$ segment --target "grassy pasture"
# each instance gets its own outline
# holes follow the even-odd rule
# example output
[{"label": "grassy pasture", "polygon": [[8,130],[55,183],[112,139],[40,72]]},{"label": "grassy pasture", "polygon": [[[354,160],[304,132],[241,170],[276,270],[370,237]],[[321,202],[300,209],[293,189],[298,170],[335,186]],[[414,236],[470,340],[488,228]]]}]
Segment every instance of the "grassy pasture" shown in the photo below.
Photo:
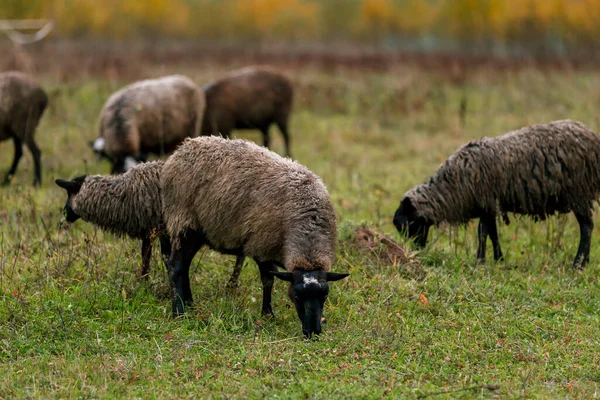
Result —
[{"label": "grassy pasture", "polygon": [[[27,149],[12,186],[0,189],[0,398],[115,398],[203,398],[207,397],[260,398],[343,398],[416,397],[452,391],[440,398],[593,398],[600,389],[599,288],[600,250],[597,230],[593,235],[592,262],[584,272],[573,272],[570,267],[580,237],[574,216],[559,216],[541,223],[511,217],[511,225],[499,227],[506,262],[475,266],[476,221],[466,228],[440,227],[432,231],[431,246],[415,256],[424,264],[419,273],[399,263],[393,264],[355,245],[354,230],[363,223],[400,241],[390,220],[404,192],[427,178],[460,144],[483,135],[494,136],[527,124],[565,118],[578,119],[600,132],[600,73],[581,71],[541,71],[526,68],[505,72],[482,68],[457,81],[450,73],[400,65],[383,72],[346,68],[326,71],[315,68],[287,69],[297,88],[292,125],[293,156],[321,176],[327,184],[338,213],[340,230],[337,272],[351,271],[349,280],[333,283],[325,311],[329,322],[319,340],[305,341],[283,282],[275,283],[274,320],[260,317],[261,286],[256,266],[249,260],[242,273],[240,288],[231,292],[224,288],[235,260],[204,249],[194,260],[191,279],[197,307],[184,319],[171,321],[165,271],[156,252],[149,283],[135,279],[140,262],[138,242],[113,237],[80,220],[68,231],[58,227],[66,194],[52,182],[57,178],[69,178],[85,173],[108,173],[108,164],[97,162],[87,144],[96,137],[98,112],[106,99],[124,80],[74,76],[66,81],[48,73],[40,79],[54,95],[36,136],[42,150],[43,186],[37,190],[30,187],[33,164]],[[184,64],[146,68],[148,77],[177,72],[188,74],[200,84],[229,70],[234,65],[207,65],[196,69]],[[12,159],[12,142],[0,143],[0,167],[3,174]],[[465,125],[461,123],[458,110],[462,97],[468,99]],[[273,127],[274,151],[284,152],[278,132]],[[260,141],[259,132],[238,132],[237,136]]]}]

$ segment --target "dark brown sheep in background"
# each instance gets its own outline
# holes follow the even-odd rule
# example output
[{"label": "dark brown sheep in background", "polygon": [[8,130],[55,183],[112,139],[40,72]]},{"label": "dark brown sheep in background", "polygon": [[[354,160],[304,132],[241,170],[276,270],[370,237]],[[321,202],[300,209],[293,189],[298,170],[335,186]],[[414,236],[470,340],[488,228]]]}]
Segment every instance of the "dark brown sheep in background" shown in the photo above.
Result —
[{"label": "dark brown sheep in background", "polygon": [[293,88],[288,78],[275,69],[268,67],[247,67],[234,72],[223,78],[208,84],[203,88],[206,96],[206,108],[202,128],[202,135],[221,135],[227,139],[234,129],[255,129],[260,130],[263,136],[263,145],[269,148],[269,129],[271,124],[276,123],[284,138],[286,156],[290,156],[289,117],[291,111],[293,98]]},{"label": "dark brown sheep in background", "polygon": [[[201,137],[186,140],[165,163],[161,176],[161,184],[164,222],[172,244],[172,252],[169,261],[170,282],[173,293],[173,316],[181,315],[193,302],[189,277],[190,264],[197,251],[204,245],[225,254],[253,257],[259,267],[263,289],[262,314],[272,314],[271,297],[274,276],[290,282],[290,293],[306,336],[320,333],[323,307],[329,290],[328,282],[345,278],[348,274],[331,273],[331,269],[336,260],[337,229],[335,212],[327,190],[320,178],[302,165],[248,141],[227,139],[216,137]],[[278,272],[276,267],[284,267],[288,272]]]},{"label": "dark brown sheep in background", "polygon": [[36,81],[29,75],[19,72],[0,73],[0,142],[12,138],[14,145],[14,158],[10,168],[4,179],[3,184],[9,184],[16,170],[23,153],[22,148],[24,142],[28,147],[33,157],[34,165],[34,185],[39,186],[41,182],[41,152],[34,139],[36,129],[48,103],[48,96]]},{"label": "dark brown sheep in background", "polygon": [[95,152],[101,156],[109,159],[112,165],[111,174],[124,172],[139,162],[145,162],[149,153],[160,155],[168,154],[187,137],[195,137],[200,135],[203,114],[205,106],[204,93],[187,77],[180,75],[174,75],[155,79],[140,81],[127,86],[110,96],[101,111],[99,136],[92,145]]},{"label": "dark brown sheep in background", "polygon": [[429,227],[444,222],[452,224],[464,224],[473,218],[479,218],[477,259],[484,262],[487,236],[491,237],[495,260],[503,259],[496,227],[496,217],[501,214],[508,223],[507,212],[530,216],[537,220],[543,220],[555,213],[574,212],[580,227],[580,244],[573,264],[575,268],[583,268],[589,261],[591,234],[593,229],[592,208],[600,192],[600,137],[582,123],[570,120],[528,126],[495,138],[484,138],[470,142],[448,158],[428,181],[408,191],[401,202],[394,216],[394,223],[398,230],[414,239],[417,245],[422,246],[426,244]]}]

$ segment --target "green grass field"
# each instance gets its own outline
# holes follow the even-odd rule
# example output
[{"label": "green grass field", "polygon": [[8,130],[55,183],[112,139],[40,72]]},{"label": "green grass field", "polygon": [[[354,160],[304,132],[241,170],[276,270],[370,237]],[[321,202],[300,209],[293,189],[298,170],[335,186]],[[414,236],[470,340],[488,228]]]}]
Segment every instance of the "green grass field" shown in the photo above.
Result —
[{"label": "green grass field", "polygon": [[[232,398],[363,398],[431,396],[437,398],[596,398],[600,389],[600,285],[600,241],[597,229],[593,235],[591,263],[583,273],[570,269],[580,236],[574,216],[555,217],[540,223],[511,217],[511,225],[499,227],[506,262],[475,266],[476,220],[468,228],[439,227],[433,230],[429,248],[411,257],[412,265],[391,262],[376,250],[368,251],[357,243],[354,232],[362,223],[401,242],[391,220],[403,193],[432,174],[441,162],[466,141],[486,135],[495,136],[527,124],[566,118],[578,119],[598,131],[600,127],[600,73],[580,71],[542,72],[527,68],[512,72],[478,70],[457,81],[442,72],[425,71],[408,66],[380,72],[344,68],[331,73],[315,69],[287,70],[297,89],[292,125],[293,156],[321,176],[329,188],[340,221],[337,272],[351,272],[349,279],[332,284],[325,310],[328,321],[319,340],[305,341],[301,336],[301,327],[282,281],[275,284],[274,301],[275,320],[260,317],[261,286],[257,267],[248,260],[238,290],[228,291],[225,287],[235,259],[204,250],[197,255],[191,270],[196,307],[185,319],[171,320],[166,273],[156,250],[148,283],[135,279],[140,262],[138,241],[116,238],[78,220],[69,231],[58,228],[66,194],[53,183],[55,178],[69,178],[85,173],[108,173],[108,164],[97,162],[87,144],[96,137],[98,112],[108,95],[126,82],[81,77],[60,83],[52,74],[41,78],[45,87],[56,92],[37,132],[44,167],[42,189],[31,188],[33,163],[27,150],[11,186],[0,189],[0,398]],[[152,69],[153,76],[175,72],[186,73],[200,84],[234,67],[216,66],[194,69],[184,66]],[[0,168],[4,174],[12,159],[12,142],[0,143]],[[467,97],[466,122],[462,126],[458,111],[461,98]],[[283,154],[282,140],[273,126],[274,150]],[[237,132],[238,136],[259,141],[259,132]]]}]

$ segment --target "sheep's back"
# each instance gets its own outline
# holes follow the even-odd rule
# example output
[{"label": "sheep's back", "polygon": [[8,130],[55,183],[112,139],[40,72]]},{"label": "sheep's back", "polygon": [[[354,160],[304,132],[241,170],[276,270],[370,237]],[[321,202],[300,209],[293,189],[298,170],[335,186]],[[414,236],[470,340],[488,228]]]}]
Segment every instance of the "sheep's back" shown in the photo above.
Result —
[{"label": "sheep's back", "polygon": [[493,138],[484,138],[473,141],[462,147],[444,162],[435,174],[425,183],[407,192],[422,214],[435,223],[446,221],[452,223],[463,223],[478,216],[481,211],[513,212],[543,219],[556,212],[564,213],[571,211],[588,214],[600,191],[600,136],[578,121],[565,120],[544,124],[533,125]]},{"label": "sheep's back", "polygon": [[231,119],[228,123],[240,128],[260,128],[280,117],[287,116],[291,110],[293,91],[290,81],[283,75],[274,69],[250,67],[241,70],[220,80],[206,86],[205,90],[207,105],[206,116],[218,122]]},{"label": "sheep's back", "polygon": [[600,138],[597,134],[580,122],[568,120],[526,127],[492,140],[494,147],[499,150],[500,170],[505,171],[503,184],[497,187],[502,190],[497,195],[502,210],[530,215],[543,219],[548,215],[558,212],[564,213],[571,211],[584,214],[588,214],[600,192]]},{"label": "sheep's back", "polygon": [[[299,164],[279,156],[252,143],[240,140],[227,140],[216,137],[203,137],[186,141],[165,163],[161,180],[166,228],[172,236],[190,229],[202,231],[212,248],[225,253],[233,253],[243,249],[246,255],[261,260],[280,260],[283,264],[286,240],[296,227],[305,225],[314,218],[315,231],[324,230],[330,247],[331,226],[335,230],[335,216],[326,190],[318,177]],[[306,232],[309,237],[315,232]],[[328,222],[318,221],[325,218]]]}]

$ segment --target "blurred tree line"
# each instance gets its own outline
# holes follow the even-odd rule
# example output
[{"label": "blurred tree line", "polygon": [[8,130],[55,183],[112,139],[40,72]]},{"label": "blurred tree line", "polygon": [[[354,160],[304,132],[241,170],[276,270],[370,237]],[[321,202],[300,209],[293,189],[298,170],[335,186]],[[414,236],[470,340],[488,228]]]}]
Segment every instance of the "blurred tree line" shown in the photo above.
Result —
[{"label": "blurred tree line", "polygon": [[137,37],[172,37],[233,40],[272,40],[317,42],[341,40],[383,44],[392,47],[411,44],[423,50],[457,46],[457,49],[504,49],[517,47],[562,53],[571,48],[589,48],[595,46],[600,36],[600,0],[301,0],[24,0],[0,0],[0,18],[54,18],[57,23],[56,34],[64,36],[116,38]]}]

